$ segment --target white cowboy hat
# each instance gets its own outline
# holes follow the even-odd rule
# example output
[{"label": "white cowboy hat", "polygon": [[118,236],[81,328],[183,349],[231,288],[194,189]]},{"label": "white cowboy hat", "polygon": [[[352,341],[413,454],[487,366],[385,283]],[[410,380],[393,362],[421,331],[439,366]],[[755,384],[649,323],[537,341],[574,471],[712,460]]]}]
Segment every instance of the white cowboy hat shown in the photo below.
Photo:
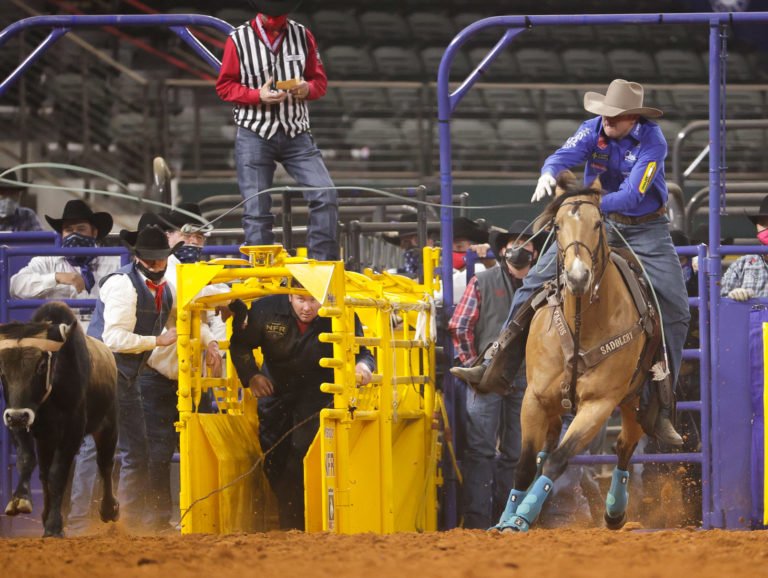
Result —
[{"label": "white cowboy hat", "polygon": [[602,116],[613,117],[622,115],[635,114],[650,118],[662,117],[663,112],[659,109],[642,106],[644,93],[643,87],[639,83],[631,82],[621,79],[616,79],[610,83],[605,95],[594,92],[587,92],[584,96],[584,108],[589,112]]}]

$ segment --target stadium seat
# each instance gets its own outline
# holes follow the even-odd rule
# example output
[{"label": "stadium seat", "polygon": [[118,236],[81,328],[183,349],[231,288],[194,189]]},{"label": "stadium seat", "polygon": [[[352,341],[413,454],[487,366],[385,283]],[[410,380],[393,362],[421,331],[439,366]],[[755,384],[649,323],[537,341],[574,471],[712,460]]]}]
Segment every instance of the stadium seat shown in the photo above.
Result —
[{"label": "stadium seat", "polygon": [[403,142],[403,137],[402,133],[397,125],[390,120],[366,118],[357,118],[352,123],[346,135],[345,140],[347,144],[353,147],[359,147],[366,146],[372,149],[384,146],[393,146]]},{"label": "stadium seat", "polygon": [[609,64],[612,77],[617,78],[624,78],[641,83],[641,84],[654,82],[658,77],[655,64],[653,58],[650,53],[642,50],[626,48],[617,48],[608,51],[606,56]]},{"label": "stadium seat", "polygon": [[417,11],[410,13],[407,17],[407,21],[411,31],[413,41],[421,45],[427,46],[440,45],[444,47],[448,45],[455,33],[454,28],[454,24],[450,18],[443,12],[426,11]]},{"label": "stadium seat", "polygon": [[656,52],[654,56],[655,61],[661,80],[665,82],[678,83],[692,82],[701,83],[706,83],[707,79],[707,74],[698,55],[693,50],[673,49],[661,49]]},{"label": "stadium seat", "polygon": [[567,78],[561,61],[557,53],[552,50],[537,48],[524,48],[515,52],[515,55],[522,79],[526,81],[538,82],[549,81],[554,81],[565,82]]},{"label": "stadium seat", "polygon": [[560,147],[570,138],[575,134],[580,124],[572,119],[552,118],[545,122],[545,145],[549,150],[554,150]]},{"label": "stadium seat", "polygon": [[451,129],[452,143],[459,147],[487,147],[496,146],[498,140],[496,131],[493,125],[489,121],[472,119],[455,118],[451,122]]},{"label": "stadium seat", "polygon": [[669,150],[671,151],[677,135],[684,126],[684,122],[664,118],[652,119],[661,129],[667,141]]},{"label": "stadium seat", "polygon": [[508,146],[516,148],[536,146],[542,147],[544,140],[541,125],[538,120],[526,119],[507,118],[499,120],[498,129],[500,139]]},{"label": "stadium seat", "polygon": [[412,49],[399,46],[381,46],[373,49],[373,56],[378,74],[378,80],[392,79],[411,80],[433,80],[433,78],[426,78],[421,65],[421,61],[417,53]]},{"label": "stadium seat", "polygon": [[422,108],[425,108],[425,114],[427,114],[428,107],[435,104],[435,100],[424,94],[422,86],[396,86],[388,86],[387,89],[389,100],[394,110],[400,114],[417,115]]},{"label": "stadium seat", "polygon": [[[520,73],[517,61],[511,49],[500,52],[488,68],[481,80],[487,82],[515,81],[519,79]],[[473,70],[486,56],[492,47],[477,47],[469,50],[469,60]]]},{"label": "stadium seat", "polygon": [[592,27],[583,25],[573,26],[568,25],[566,26],[554,26],[550,28],[550,35],[553,42],[556,46],[563,48],[594,47],[596,43],[594,31]]},{"label": "stadium seat", "polygon": [[726,94],[726,107],[727,117],[754,118],[766,118],[766,107],[764,94],[756,90],[737,89],[733,87],[729,87]]},{"label": "stadium seat", "polygon": [[336,80],[347,79],[364,79],[369,80],[375,78],[374,66],[371,57],[366,49],[360,46],[344,45],[335,45],[322,51],[321,53],[329,78]]},{"label": "stadium seat", "polygon": [[[469,41],[470,45],[494,45],[503,35],[504,29],[500,27],[493,27],[480,32],[473,35]],[[454,34],[457,34],[465,28],[481,19],[488,17],[488,14],[484,14],[479,12],[459,12],[453,17],[454,27]]]},{"label": "stadium seat", "polygon": [[539,102],[543,107],[545,115],[549,117],[556,116],[565,116],[570,115],[583,117],[585,113],[583,106],[583,95],[574,90],[561,89],[547,89],[549,90],[533,91],[532,96],[535,102]]},{"label": "stadium seat", "polygon": [[405,19],[395,12],[391,11],[375,10],[360,13],[359,19],[365,39],[372,44],[388,44],[404,42],[411,43],[413,39],[407,23]]},{"label": "stadium seat", "polygon": [[[310,118],[314,120],[318,116],[331,116],[335,117],[344,114],[345,110],[343,100],[340,92],[342,89],[335,87],[328,87],[324,96],[318,99],[308,102]],[[338,122],[337,118],[334,122]]]},{"label": "stadium seat", "polygon": [[[440,46],[433,46],[421,49],[421,57],[425,75],[427,80],[436,81],[438,76],[438,72],[439,66],[445,52],[445,48]],[[468,75],[471,70],[471,66],[468,58],[465,52],[459,50],[454,53],[453,61],[451,63],[449,78],[452,80],[461,81]]]},{"label": "stadium seat", "polygon": [[[726,62],[726,78],[728,82],[746,83],[755,81],[753,72],[744,55],[737,52],[728,52]],[[709,55],[708,51],[703,51],[701,55],[703,67],[707,72],[709,69]]]},{"label": "stadium seat", "polygon": [[603,81],[611,79],[611,72],[608,61],[604,53],[598,50],[583,48],[568,48],[562,52],[561,56],[566,73],[569,78],[577,82],[592,81]]},{"label": "stadium seat", "polygon": [[361,28],[352,10],[344,10],[322,9],[312,13],[312,33],[318,37],[318,40],[324,43],[332,42],[337,43],[342,42],[346,44],[352,44],[360,40],[361,36]]},{"label": "stadium seat", "polygon": [[384,87],[378,86],[345,86],[339,88],[346,113],[367,114],[380,114],[391,113],[392,108],[388,98],[387,92]]},{"label": "stadium seat", "polygon": [[463,97],[454,110],[454,114],[465,115],[480,115],[487,116],[489,111],[483,96],[483,91],[476,87],[472,87]]},{"label": "stadium seat", "polygon": [[483,90],[485,103],[490,111],[499,116],[528,116],[536,114],[537,108],[534,103],[528,90],[508,87],[486,87]]},{"label": "stadium seat", "polygon": [[[430,124],[429,120],[425,118],[410,118],[402,121],[401,126],[403,137],[406,141],[415,145],[421,138],[425,140],[425,147],[429,141],[436,147],[438,142],[437,135],[437,131],[434,123]],[[429,130],[431,125],[432,131]]]},{"label": "stadium seat", "polygon": [[709,95],[707,90],[689,90],[677,89],[672,94],[674,102],[678,112],[683,115],[690,118],[707,118],[709,113]]},{"label": "stadium seat", "polygon": [[643,40],[646,30],[643,26],[631,25],[621,25],[599,26],[594,27],[596,42],[595,46],[605,51],[609,51],[634,46],[643,46]]}]

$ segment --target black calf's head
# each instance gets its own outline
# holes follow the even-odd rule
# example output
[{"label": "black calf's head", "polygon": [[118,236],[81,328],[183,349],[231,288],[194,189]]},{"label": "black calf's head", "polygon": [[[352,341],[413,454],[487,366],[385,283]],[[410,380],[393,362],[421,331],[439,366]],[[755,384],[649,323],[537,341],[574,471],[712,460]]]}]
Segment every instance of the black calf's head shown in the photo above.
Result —
[{"label": "black calf's head", "polygon": [[51,390],[51,373],[54,353],[60,349],[67,334],[67,326],[53,327],[48,323],[14,323],[0,327],[0,380],[2,380],[6,409],[3,414],[4,423],[10,428],[29,428],[34,421],[36,411],[48,396]]}]

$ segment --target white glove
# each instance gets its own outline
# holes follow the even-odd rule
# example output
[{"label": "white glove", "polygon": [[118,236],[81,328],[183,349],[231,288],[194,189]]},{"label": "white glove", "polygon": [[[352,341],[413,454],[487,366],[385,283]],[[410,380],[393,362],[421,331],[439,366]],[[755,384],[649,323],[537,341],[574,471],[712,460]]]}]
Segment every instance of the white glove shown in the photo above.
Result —
[{"label": "white glove", "polygon": [[746,301],[750,298],[754,297],[755,293],[753,289],[745,288],[735,288],[729,292],[727,296],[732,299],[738,301]]},{"label": "white glove", "polygon": [[554,188],[556,184],[556,179],[549,173],[544,173],[539,179],[534,193],[531,198],[531,202],[537,202],[542,200],[547,196],[552,196],[554,193]]}]

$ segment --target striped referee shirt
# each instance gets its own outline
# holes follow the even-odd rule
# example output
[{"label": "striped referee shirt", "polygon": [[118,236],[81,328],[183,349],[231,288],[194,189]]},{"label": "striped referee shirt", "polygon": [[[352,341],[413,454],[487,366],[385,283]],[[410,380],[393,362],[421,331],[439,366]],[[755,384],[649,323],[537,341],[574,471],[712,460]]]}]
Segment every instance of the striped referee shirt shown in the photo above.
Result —
[{"label": "striped referee shirt", "polygon": [[[316,42],[310,31],[300,24],[289,19],[273,46],[255,19],[236,28],[227,39],[216,89],[221,98],[234,104],[233,111],[235,124],[256,133],[263,138],[271,138],[280,129],[292,138],[310,129],[308,110],[306,100],[314,100],[326,94],[327,78],[317,50]],[[282,103],[267,105],[260,103],[259,90],[271,77],[275,82],[295,78],[302,78],[309,85],[309,94],[305,100],[295,99],[290,95]]]}]

